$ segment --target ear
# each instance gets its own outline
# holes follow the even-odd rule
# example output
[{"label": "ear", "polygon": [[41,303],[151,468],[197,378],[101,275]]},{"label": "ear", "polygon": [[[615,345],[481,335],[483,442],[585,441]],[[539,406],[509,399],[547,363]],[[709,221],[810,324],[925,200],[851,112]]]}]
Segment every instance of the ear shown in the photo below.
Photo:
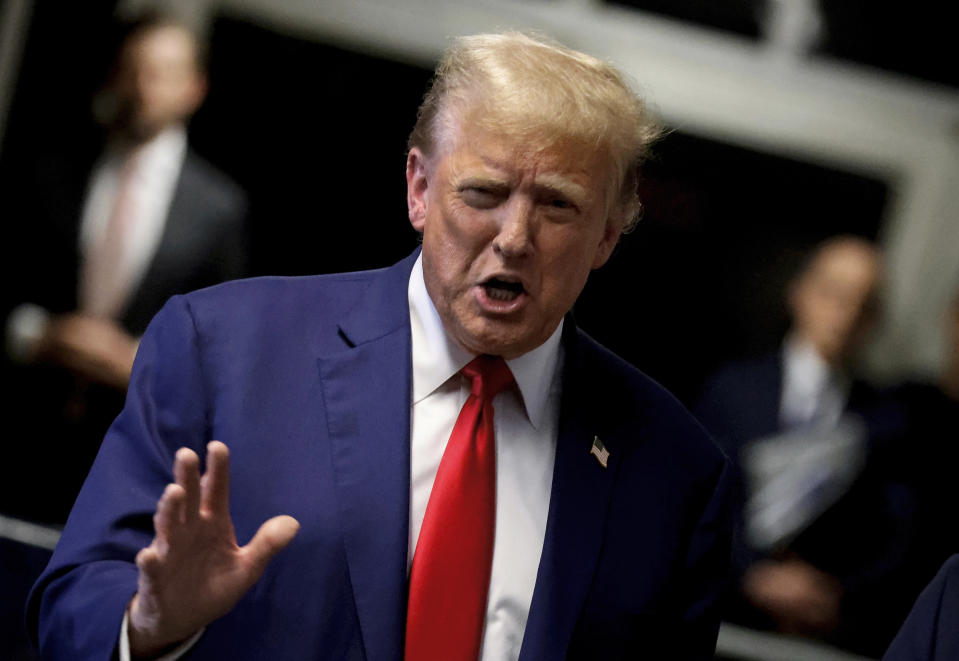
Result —
[{"label": "ear", "polygon": [[428,205],[428,176],[426,159],[419,148],[413,147],[408,154],[406,169],[408,212],[411,224],[416,231],[422,233],[424,229]]},{"label": "ear", "polygon": [[607,262],[616,246],[621,236],[623,223],[617,214],[611,214],[607,220],[604,231],[596,250],[591,268],[595,270],[601,267]]},{"label": "ear", "polygon": [[209,86],[208,79],[204,73],[197,71],[191,73],[189,80],[184,83],[181,99],[181,110],[184,118],[188,119],[196,112],[205,100]]},{"label": "ear", "polygon": [[798,313],[801,303],[801,298],[804,292],[805,283],[803,280],[806,274],[801,273],[793,276],[786,286],[785,297],[785,305],[793,324],[795,324],[798,317]]},{"label": "ear", "polygon": [[207,95],[209,88],[209,83],[208,78],[205,73],[198,72],[195,77],[192,86],[192,101],[193,111],[195,112],[204,101]]}]

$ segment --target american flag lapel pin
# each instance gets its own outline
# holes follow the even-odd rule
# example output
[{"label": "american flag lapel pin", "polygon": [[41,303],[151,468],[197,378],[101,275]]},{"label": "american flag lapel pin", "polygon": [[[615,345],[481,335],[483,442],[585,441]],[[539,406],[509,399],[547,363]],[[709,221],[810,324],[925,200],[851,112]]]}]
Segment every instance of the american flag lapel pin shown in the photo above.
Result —
[{"label": "american flag lapel pin", "polygon": [[597,460],[603,468],[607,468],[608,460],[610,453],[608,449],[604,445],[598,436],[594,436],[592,446],[590,452]]}]

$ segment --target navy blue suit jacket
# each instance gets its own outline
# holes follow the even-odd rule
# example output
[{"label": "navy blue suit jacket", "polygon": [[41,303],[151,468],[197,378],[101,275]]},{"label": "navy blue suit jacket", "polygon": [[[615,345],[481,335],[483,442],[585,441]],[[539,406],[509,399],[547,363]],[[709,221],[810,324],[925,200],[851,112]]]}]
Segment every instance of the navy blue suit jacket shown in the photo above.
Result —
[{"label": "navy blue suit jacket", "polygon": [[959,587],[959,554],[950,557],[933,580],[922,592],[909,615],[884,656],[882,661],[951,661],[959,658]]},{"label": "navy blue suit jacket", "polygon": [[[28,626],[46,659],[109,659],[114,652],[124,608],[136,589],[135,553],[151,541],[151,515],[170,474],[176,448],[187,445],[202,455],[207,440],[220,439],[231,447],[231,503],[238,539],[244,544],[264,519],[283,512],[296,517],[302,526],[296,538],[270,565],[262,578],[229,614],[211,624],[190,654],[190,659],[401,659],[407,590],[411,366],[407,281],[416,254],[391,268],[377,271],[301,278],[265,278],[229,283],[172,299],[150,325],[139,350],[125,409],[110,429],[50,564],[34,588],[28,607]],[[522,650],[521,659],[632,658],[644,650],[654,658],[711,659],[719,620],[717,601],[727,569],[729,550],[726,459],[682,406],[656,384],[587,337],[569,319],[563,338],[566,356],[560,426],[546,535]],[[605,469],[589,454],[596,435],[611,453]]]}]

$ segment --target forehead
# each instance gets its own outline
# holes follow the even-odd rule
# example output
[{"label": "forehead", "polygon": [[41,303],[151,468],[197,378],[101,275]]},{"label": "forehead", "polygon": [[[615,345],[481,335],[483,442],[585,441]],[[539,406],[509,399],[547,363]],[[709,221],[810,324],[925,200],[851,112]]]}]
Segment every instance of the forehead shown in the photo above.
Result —
[{"label": "forehead", "polygon": [[507,129],[487,128],[467,117],[449,127],[437,146],[437,156],[442,160],[450,177],[486,175],[510,180],[532,177],[538,185],[575,186],[586,192],[602,193],[608,182],[610,169],[606,151],[588,143],[547,129],[514,131]]},{"label": "forehead", "polygon": [[870,282],[878,277],[879,263],[878,256],[869,248],[855,244],[841,244],[828,247],[815,257],[810,271],[815,276],[850,282],[866,281]]},{"label": "forehead", "polygon": [[131,36],[123,49],[123,62],[128,66],[145,60],[160,61],[195,61],[196,55],[196,44],[192,36],[185,29],[171,25],[162,25],[154,27],[146,28],[140,32]]}]

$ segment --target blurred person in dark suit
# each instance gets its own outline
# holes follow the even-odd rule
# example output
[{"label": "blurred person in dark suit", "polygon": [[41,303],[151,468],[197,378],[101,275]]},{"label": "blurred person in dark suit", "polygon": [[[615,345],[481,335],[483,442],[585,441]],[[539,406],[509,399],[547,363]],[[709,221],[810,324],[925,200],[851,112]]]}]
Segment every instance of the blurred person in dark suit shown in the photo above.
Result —
[{"label": "blurred person in dark suit", "polygon": [[94,113],[106,130],[100,146],[88,154],[39,155],[5,183],[8,227],[5,267],[11,288],[4,306],[6,410],[5,477],[0,482],[0,511],[47,522],[63,522],[107,426],[121,407],[139,337],[153,315],[170,296],[243,275],[245,259],[244,242],[245,194],[228,178],[189,149],[185,125],[205,97],[204,45],[187,25],[168,15],[148,14],[128,24],[109,82],[95,99]]},{"label": "blurred person in dark suit", "polygon": [[876,248],[866,240],[846,235],[828,239],[814,249],[789,286],[786,300],[793,322],[779,352],[725,366],[707,384],[696,412],[737,467],[739,506],[734,554],[739,583],[727,616],[752,626],[817,636],[863,651],[883,648],[894,630],[877,618],[867,597],[899,566],[904,551],[895,527],[911,506],[909,495],[870,467],[872,446],[894,433],[895,414],[881,393],[854,375],[852,361],[874,317],[882,262]]}]

